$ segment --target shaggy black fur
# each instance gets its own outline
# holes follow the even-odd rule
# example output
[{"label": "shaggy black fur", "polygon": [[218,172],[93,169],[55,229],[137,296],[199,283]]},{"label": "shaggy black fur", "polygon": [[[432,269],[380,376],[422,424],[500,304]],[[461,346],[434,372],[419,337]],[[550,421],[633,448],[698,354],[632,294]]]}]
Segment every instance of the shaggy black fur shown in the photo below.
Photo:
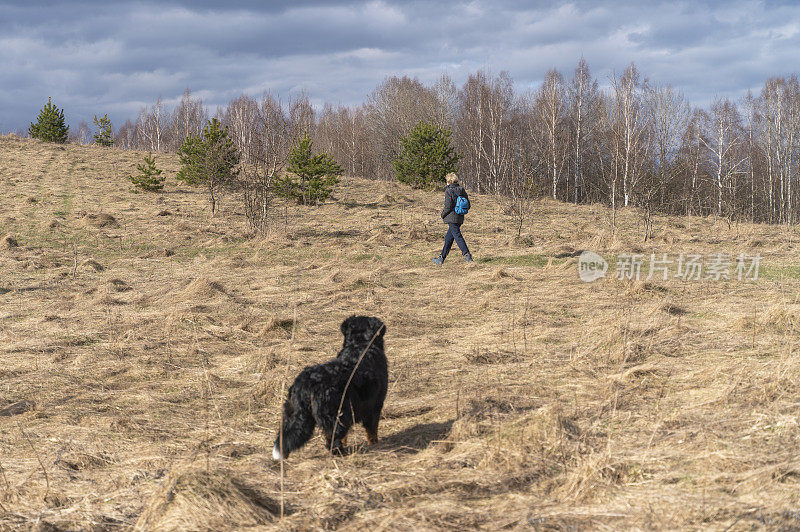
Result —
[{"label": "shaggy black fur", "polygon": [[[353,423],[361,422],[366,430],[369,443],[377,442],[378,423],[388,387],[388,365],[384,350],[383,338],[386,328],[379,318],[353,315],[343,321],[340,328],[344,338],[343,346],[336,358],[322,364],[306,367],[298,376],[290,388],[283,409],[283,439],[281,447],[281,433],[277,435],[273,450],[273,459],[278,460],[285,459],[292,452],[301,447],[311,438],[315,425],[319,426],[325,436],[326,449],[341,452],[345,443],[346,436]],[[341,412],[336,419],[341,404]],[[346,398],[342,403],[343,392]],[[346,385],[352,374],[352,380]],[[358,363],[363,352],[363,359]]]}]

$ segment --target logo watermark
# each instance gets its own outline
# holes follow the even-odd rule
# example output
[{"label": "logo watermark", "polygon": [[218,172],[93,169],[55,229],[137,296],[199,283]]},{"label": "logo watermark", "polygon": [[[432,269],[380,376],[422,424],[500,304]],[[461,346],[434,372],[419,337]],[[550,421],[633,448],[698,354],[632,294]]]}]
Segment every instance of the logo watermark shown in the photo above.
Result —
[{"label": "logo watermark", "polygon": [[[681,253],[676,256],[671,256],[666,253],[658,254],[652,253],[648,256],[644,254],[618,254],[612,276],[619,280],[643,280],[660,279],[665,281],[671,278],[690,281],[710,280],[714,281],[727,280],[758,280],[761,261],[760,254],[750,256],[741,253],[736,256],[720,253],[706,255]],[[592,282],[607,276],[610,264],[600,255],[591,251],[583,251],[579,257],[578,264],[579,278],[585,282]]]},{"label": "logo watermark", "polygon": [[585,282],[592,282],[605,276],[608,269],[608,262],[600,255],[591,251],[583,251],[580,255],[578,261],[578,271],[580,279]]}]

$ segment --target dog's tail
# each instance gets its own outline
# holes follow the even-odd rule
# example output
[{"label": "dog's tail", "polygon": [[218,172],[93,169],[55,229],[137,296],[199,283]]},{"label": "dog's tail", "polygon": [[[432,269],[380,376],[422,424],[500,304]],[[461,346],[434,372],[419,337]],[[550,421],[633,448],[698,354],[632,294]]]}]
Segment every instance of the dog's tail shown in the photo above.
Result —
[{"label": "dog's tail", "polygon": [[311,438],[316,423],[312,411],[312,403],[310,395],[299,393],[293,385],[289,390],[289,394],[283,406],[283,421],[280,432],[276,438],[273,449],[273,459],[279,461],[288,457],[290,453],[303,446]]}]

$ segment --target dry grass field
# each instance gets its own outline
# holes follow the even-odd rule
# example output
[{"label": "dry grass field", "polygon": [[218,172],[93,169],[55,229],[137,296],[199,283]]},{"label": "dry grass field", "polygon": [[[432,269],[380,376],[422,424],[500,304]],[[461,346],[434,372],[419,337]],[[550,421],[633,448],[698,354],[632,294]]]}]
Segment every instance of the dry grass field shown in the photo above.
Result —
[{"label": "dry grass field", "polygon": [[[742,224],[733,228],[713,218],[656,217],[654,239],[643,243],[640,216],[633,210],[619,211],[613,232],[607,208],[537,201],[519,238],[506,207],[491,196],[476,196],[463,231],[478,262],[466,266],[456,250],[440,269],[432,266],[446,228],[438,219],[441,195],[398,185],[345,177],[331,200],[318,208],[277,205],[275,232],[265,239],[251,239],[235,195],[223,198],[222,214],[212,219],[201,191],[177,184],[175,156],[159,155],[169,183],[162,193],[132,193],[127,178],[143,154],[75,145],[59,146],[8,136],[0,138],[0,530],[172,530],[247,528],[372,530],[507,529],[800,529],[800,364],[798,360],[800,232],[797,228]],[[390,386],[377,445],[369,447],[361,427],[350,434],[351,454],[332,458],[318,436],[281,466],[270,459],[283,390],[303,367],[333,357],[342,343],[338,324],[351,313],[375,314],[386,322]],[[616,280],[612,275],[591,284],[578,280],[575,251],[590,249],[612,259],[621,253],[760,253],[763,265],[758,281]]]}]

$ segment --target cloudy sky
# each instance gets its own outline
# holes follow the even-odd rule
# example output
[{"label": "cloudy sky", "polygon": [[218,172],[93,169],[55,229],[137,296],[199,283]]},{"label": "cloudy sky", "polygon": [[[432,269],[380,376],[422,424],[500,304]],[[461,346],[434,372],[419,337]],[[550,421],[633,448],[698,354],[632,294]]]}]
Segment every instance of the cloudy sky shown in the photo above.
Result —
[{"label": "cloudy sky", "polygon": [[326,102],[359,104],[386,75],[405,74],[429,83],[446,71],[458,84],[477,69],[508,70],[520,91],[536,87],[549,67],[556,67],[568,76],[583,55],[602,86],[613,69],[620,71],[632,60],[649,80],[680,87],[695,104],[707,104],[717,95],[739,97],[748,89],[757,90],[767,77],[800,72],[800,3],[756,1],[672,2],[573,1],[558,5],[551,2],[511,0],[405,2],[401,1],[172,1],[0,1],[0,132],[26,128],[50,95],[72,125],[105,112],[118,125],[161,96],[171,105],[188,86],[213,110],[243,92],[256,95],[267,89],[285,96],[305,89],[316,105]]}]

